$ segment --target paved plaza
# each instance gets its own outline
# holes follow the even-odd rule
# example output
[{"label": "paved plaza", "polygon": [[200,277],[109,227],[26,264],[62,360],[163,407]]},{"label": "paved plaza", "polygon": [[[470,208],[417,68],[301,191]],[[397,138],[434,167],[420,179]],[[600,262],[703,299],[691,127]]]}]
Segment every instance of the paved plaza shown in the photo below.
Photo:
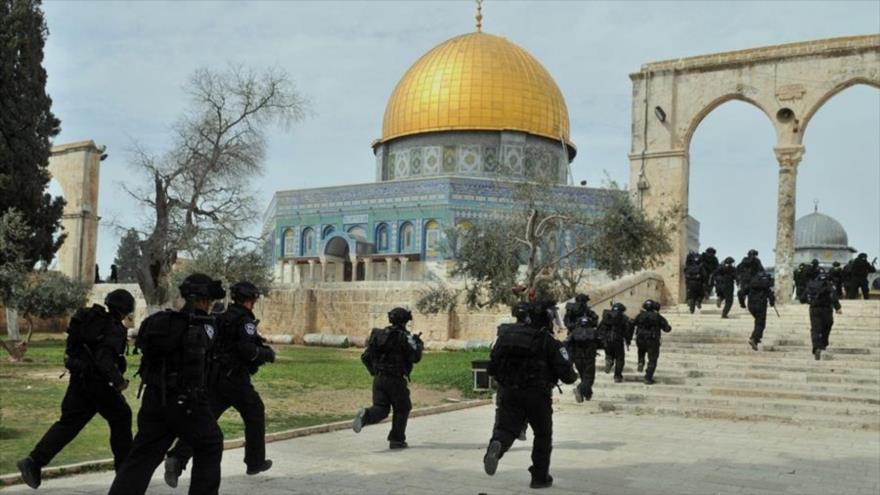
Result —
[{"label": "paved plaza", "polygon": [[[852,431],[752,422],[736,422],[678,417],[594,414],[595,405],[577,406],[566,396],[555,395],[555,439],[551,471],[556,481],[549,493],[610,494],[870,494],[880,493],[880,433]],[[245,476],[241,448],[224,452],[222,494],[434,494],[438,493],[475,494],[535,493],[528,488],[531,436],[527,444],[518,441],[501,462],[494,478],[484,474],[481,460],[493,420],[494,407],[484,406],[455,412],[411,419],[408,430],[410,449],[403,451],[386,450],[387,424],[365,428],[359,436],[347,430],[268,444],[268,455],[276,464],[268,474],[255,477]],[[105,494],[112,479],[112,472],[81,475],[44,481],[39,494]],[[156,471],[150,494],[186,493],[189,477],[185,475],[177,491],[164,486],[161,468]],[[3,490],[3,494],[35,493],[21,485]]]}]

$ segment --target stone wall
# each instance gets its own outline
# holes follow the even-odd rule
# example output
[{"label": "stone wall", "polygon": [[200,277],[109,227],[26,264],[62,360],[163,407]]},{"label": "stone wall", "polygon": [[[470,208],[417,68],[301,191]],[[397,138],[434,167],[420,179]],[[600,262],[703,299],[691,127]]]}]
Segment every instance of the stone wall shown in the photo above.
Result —
[{"label": "stone wall", "polygon": [[[367,336],[372,328],[386,326],[387,312],[397,306],[413,308],[425,286],[422,282],[377,283],[363,282],[323,284],[319,287],[303,288],[277,288],[254,309],[260,321],[261,332],[267,335],[292,335],[295,342],[301,342],[306,333],[336,334],[362,338]],[[458,309],[449,314],[423,315],[414,312],[414,321],[410,327],[427,341],[468,340],[492,341],[499,323],[509,320],[509,309],[497,308],[486,311],[473,311],[460,304]],[[589,291],[594,306],[601,309],[616,301],[622,302],[635,311],[645,299],[652,298],[665,304],[671,299],[659,274],[645,272],[607,283]]]}]

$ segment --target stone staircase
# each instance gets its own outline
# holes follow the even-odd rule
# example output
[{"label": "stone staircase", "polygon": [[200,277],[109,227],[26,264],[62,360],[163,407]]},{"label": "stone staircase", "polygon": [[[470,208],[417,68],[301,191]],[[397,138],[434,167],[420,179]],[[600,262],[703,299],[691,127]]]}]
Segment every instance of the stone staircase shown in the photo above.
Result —
[{"label": "stone staircase", "polygon": [[816,361],[811,353],[808,306],[795,304],[779,308],[780,318],[770,309],[763,342],[756,353],[747,344],[754,322],[746,310],[735,305],[728,320],[720,319],[720,310],[711,302],[691,316],[684,305],[666,308],[662,312],[670,322],[674,331],[664,335],[656,378],[658,384],[651,386],[644,385],[636,368],[635,341],[628,353],[624,384],[613,383],[612,375],[603,374],[604,356],[597,357],[597,373],[593,399],[586,407],[595,411],[669,415],[736,420],[763,421],[853,429],[880,430],[880,301],[843,301],[843,315],[836,315],[829,348],[820,361]]}]

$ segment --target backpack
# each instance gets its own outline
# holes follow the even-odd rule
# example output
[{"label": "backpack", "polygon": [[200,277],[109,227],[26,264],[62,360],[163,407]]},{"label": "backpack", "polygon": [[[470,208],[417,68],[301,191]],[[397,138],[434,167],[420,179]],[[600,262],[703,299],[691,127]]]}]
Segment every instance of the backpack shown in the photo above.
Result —
[{"label": "backpack", "polygon": [[595,327],[591,326],[585,326],[579,323],[569,334],[569,341],[578,346],[584,346],[594,342],[597,338],[597,332]]},{"label": "backpack", "polygon": [[515,387],[522,387],[543,380],[547,372],[547,365],[541,353],[543,349],[542,345],[543,341],[539,331],[522,324],[510,324],[499,336],[495,343],[493,350],[493,361],[490,365],[490,372],[498,382],[506,386]]},{"label": "backpack", "polygon": [[80,308],[72,317],[66,332],[68,334],[64,359],[64,366],[73,373],[83,373],[92,370],[95,364],[94,347],[104,339],[104,332],[107,327],[107,322],[105,321],[106,311],[102,306],[96,304],[89,308]]},{"label": "backpack", "polygon": [[806,301],[812,306],[827,306],[832,304],[830,293],[825,284],[817,280],[816,281],[812,281],[807,285],[805,297]]},{"label": "backpack", "polygon": [[362,362],[373,375],[382,372],[393,374],[401,374],[408,375],[411,367],[406,361],[402,353],[401,339],[405,338],[404,333],[392,326],[381,329],[375,327],[371,332],[367,347],[361,357]]},{"label": "backpack", "polygon": [[167,309],[149,316],[141,323],[135,341],[135,354],[139,351],[142,355],[140,366],[135,375],[141,377],[143,384],[150,385],[160,385],[165,389],[176,388],[177,382],[167,383],[166,376],[177,370],[182,362],[183,342],[184,332],[175,331],[175,319],[189,319],[184,314]]}]

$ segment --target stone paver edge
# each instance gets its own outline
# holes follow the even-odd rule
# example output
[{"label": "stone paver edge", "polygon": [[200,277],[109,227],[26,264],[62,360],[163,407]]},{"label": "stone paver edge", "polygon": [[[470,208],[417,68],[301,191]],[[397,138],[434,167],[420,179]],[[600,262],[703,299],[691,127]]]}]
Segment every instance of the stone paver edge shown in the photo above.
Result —
[{"label": "stone paver edge", "polygon": [[[49,479],[72,475],[109,470],[113,468],[113,459],[100,459],[102,460],[87,461],[43,469],[42,479]],[[329,423],[287,430],[266,434],[266,443],[282,441],[316,434],[327,433],[346,429],[351,427],[351,421],[340,421]],[[476,399],[415,409],[411,411],[410,418],[450,412],[492,404],[492,399]],[[22,483],[20,474],[15,473],[0,475],[0,488]],[[244,446],[244,437],[224,441],[224,450],[239,448]],[[382,421],[382,423],[390,421],[390,417]]]}]

